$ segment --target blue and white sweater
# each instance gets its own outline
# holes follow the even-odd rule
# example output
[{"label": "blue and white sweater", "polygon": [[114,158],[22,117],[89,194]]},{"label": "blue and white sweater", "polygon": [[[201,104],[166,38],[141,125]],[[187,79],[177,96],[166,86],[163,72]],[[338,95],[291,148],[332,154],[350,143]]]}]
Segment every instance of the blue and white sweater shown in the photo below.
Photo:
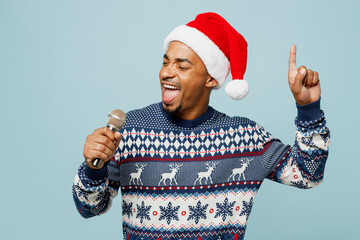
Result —
[{"label": "blue and white sweater", "polygon": [[121,188],[124,239],[225,239],[243,239],[249,216],[258,190],[265,178],[300,188],[311,188],[321,183],[328,154],[329,132],[325,124],[325,119],[319,101],[308,105],[298,107],[298,116],[295,122],[297,127],[295,144],[291,147],[280,142],[258,124],[246,118],[238,117],[229,117],[209,107],[206,113],[194,120],[184,120],[172,117],[164,112],[160,103],[151,105],[139,110],[129,111],[126,124],[121,131],[123,137],[115,155],[106,167],[100,170],[94,170],[87,167],[85,163],[81,164],[73,185],[73,194],[76,205],[81,215],[86,218],[105,213],[111,206],[112,200]]}]

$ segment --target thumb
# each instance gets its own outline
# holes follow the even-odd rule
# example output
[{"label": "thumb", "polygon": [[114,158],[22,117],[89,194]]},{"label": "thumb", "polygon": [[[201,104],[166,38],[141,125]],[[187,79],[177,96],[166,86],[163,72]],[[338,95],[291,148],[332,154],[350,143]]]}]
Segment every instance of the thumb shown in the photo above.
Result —
[{"label": "thumb", "polygon": [[116,132],[115,135],[115,144],[116,148],[117,148],[122,138],[122,134],[121,136],[120,132]]},{"label": "thumb", "polygon": [[295,95],[295,96],[301,93],[303,85],[303,81],[306,75],[307,70],[305,66],[302,66],[298,69],[297,74],[295,77],[295,81],[293,85],[293,89],[292,90]]}]

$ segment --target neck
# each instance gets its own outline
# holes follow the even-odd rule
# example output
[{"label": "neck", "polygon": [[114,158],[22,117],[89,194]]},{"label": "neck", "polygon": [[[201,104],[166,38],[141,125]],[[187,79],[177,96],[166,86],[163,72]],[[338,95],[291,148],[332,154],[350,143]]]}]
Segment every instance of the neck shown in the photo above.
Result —
[{"label": "neck", "polygon": [[182,119],[187,120],[193,120],[203,115],[207,110],[209,106],[208,105],[209,102],[205,103],[207,104],[198,104],[192,108],[188,109],[183,109],[176,113],[176,116]]},{"label": "neck", "polygon": [[[185,115],[181,114],[178,114],[172,115],[165,112],[163,108],[162,103],[159,103],[161,109],[164,114],[165,117],[171,122],[177,126],[182,127],[189,128],[193,128],[211,119],[214,114],[214,109],[207,105],[206,106],[205,110],[201,111],[192,111],[194,112],[186,111],[181,111],[181,113],[189,113]],[[188,119],[184,118],[188,117]]]},{"label": "neck", "polygon": [[185,120],[193,120],[200,117],[201,116],[208,110],[209,106],[209,102],[210,98],[211,88],[205,88],[202,93],[196,101],[194,101],[191,105],[181,109],[180,111],[175,114],[178,117]]}]

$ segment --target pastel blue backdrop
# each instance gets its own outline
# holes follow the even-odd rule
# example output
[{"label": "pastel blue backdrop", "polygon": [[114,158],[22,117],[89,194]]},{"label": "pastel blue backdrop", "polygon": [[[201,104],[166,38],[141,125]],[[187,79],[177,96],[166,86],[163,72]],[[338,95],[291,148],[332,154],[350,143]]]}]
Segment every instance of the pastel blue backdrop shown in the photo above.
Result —
[{"label": "pastel blue backdrop", "polygon": [[265,239],[359,239],[359,177],[360,163],[357,151],[359,107],[359,22],[359,1],[344,0],[340,1],[276,1],[214,1],[210,0],[196,1],[45,1],[0,0],[0,103],[1,107],[0,142],[1,149],[0,180],[0,239],[8,240],[17,239],[121,239],[121,202],[119,197],[115,199],[112,209],[106,215],[85,220],[77,212],[72,201],[71,186],[78,167],[83,160],[82,151],[86,136],[106,123],[106,116],[113,108],[120,108],[126,111],[144,106],[161,100],[158,77],[163,55],[162,44],[165,37],[175,26],[189,22],[200,12],[215,11],[224,16],[248,41],[248,65],[245,77],[250,85],[250,93],[244,101],[234,101],[225,96],[224,89],[214,92],[211,101],[212,106],[230,115],[246,116],[256,121],[285,143],[294,143],[294,122],[296,112],[293,99],[287,85],[288,55],[291,44],[296,43],[298,47],[297,63],[319,71],[322,87],[322,107],[325,111],[332,137],[330,152],[323,184],[312,190],[301,190],[265,181],[258,195],[249,221],[246,238],[250,240]]}]

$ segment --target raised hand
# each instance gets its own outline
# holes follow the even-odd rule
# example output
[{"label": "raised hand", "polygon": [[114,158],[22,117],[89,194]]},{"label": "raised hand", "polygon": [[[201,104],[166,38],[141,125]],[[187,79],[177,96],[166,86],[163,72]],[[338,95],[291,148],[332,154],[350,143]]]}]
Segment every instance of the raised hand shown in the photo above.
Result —
[{"label": "raised hand", "polygon": [[304,66],[302,66],[297,69],[296,66],[296,45],[292,45],[291,47],[289,59],[289,66],[288,79],[290,90],[291,90],[296,101],[299,105],[303,105],[314,102],[320,99],[321,92],[318,72],[308,69]]}]

